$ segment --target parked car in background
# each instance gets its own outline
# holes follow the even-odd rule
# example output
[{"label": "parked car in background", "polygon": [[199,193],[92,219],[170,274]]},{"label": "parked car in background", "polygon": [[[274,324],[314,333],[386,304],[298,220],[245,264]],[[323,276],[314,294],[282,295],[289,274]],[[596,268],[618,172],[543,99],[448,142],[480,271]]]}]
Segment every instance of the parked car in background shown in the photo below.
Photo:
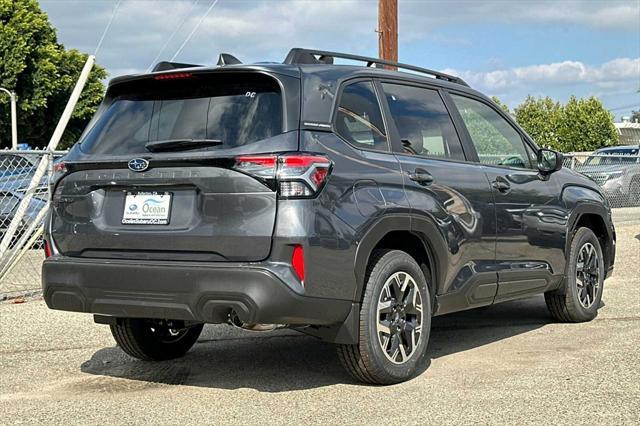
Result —
[{"label": "parked car in background", "polygon": [[[14,217],[20,203],[24,196],[24,194],[14,191],[7,190],[0,185],[0,240],[3,238],[5,233]],[[33,197],[25,214],[22,219],[20,224],[11,242],[10,249],[31,225],[36,218],[41,209],[46,205],[46,201],[36,197]],[[40,247],[42,239],[36,246]]]},{"label": "parked car in background", "polygon": [[640,146],[619,146],[599,149],[592,154],[581,164],[575,167],[575,170],[590,178],[600,185],[608,199],[619,200],[628,205],[640,206]]},{"label": "parked car in background", "polygon": [[[151,73],[119,77],[111,81],[93,124],[61,162],[55,165],[52,180],[52,207],[47,220],[42,281],[45,302],[53,309],[91,313],[97,323],[108,324],[118,345],[131,356],[150,361],[181,357],[196,343],[205,323],[227,323],[257,332],[286,327],[335,343],[340,361],[356,380],[383,385],[413,378],[427,366],[431,317],[543,293],[551,316],[565,322],[589,321],[597,316],[605,279],[614,270],[615,230],[600,187],[584,176],[563,168],[563,154],[539,147],[499,106],[455,76],[404,64],[333,52],[293,49],[282,64],[243,64],[229,55],[221,55],[219,68],[162,63]],[[369,65],[334,65],[335,58]]]},{"label": "parked car in background", "polygon": [[[27,154],[3,153],[0,152],[0,190],[24,194],[27,190],[33,176],[37,168],[40,157]],[[48,178],[45,174],[41,180],[34,193],[35,197],[45,198],[48,191]]]}]

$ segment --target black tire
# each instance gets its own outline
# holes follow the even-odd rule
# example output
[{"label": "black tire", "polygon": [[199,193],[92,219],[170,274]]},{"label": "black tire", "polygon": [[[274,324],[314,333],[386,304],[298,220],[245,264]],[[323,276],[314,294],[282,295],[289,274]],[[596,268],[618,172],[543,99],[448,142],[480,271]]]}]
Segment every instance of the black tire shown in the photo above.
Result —
[{"label": "black tire", "polygon": [[[602,296],[604,283],[604,260],[599,240],[589,228],[581,227],[575,232],[573,236],[567,261],[565,284],[560,291],[549,292],[545,293],[545,299],[548,309],[556,320],[563,322],[585,322],[596,318]],[[591,287],[584,284],[580,285],[576,274],[580,257],[580,252],[590,245],[594,248],[598,260],[597,267],[590,267],[598,274],[597,279],[591,276],[587,279],[592,282],[597,282],[597,288],[590,292]],[[583,305],[585,294],[589,305]],[[583,283],[585,278],[583,273]]]},{"label": "black tire", "polygon": [[[426,363],[426,352],[430,331],[432,310],[430,295],[426,280],[430,279],[428,269],[422,269],[411,256],[404,252],[396,250],[375,250],[366,273],[367,280],[361,305],[360,316],[359,343],[352,345],[338,345],[337,350],[340,361],[353,378],[361,382],[386,385],[406,381],[421,373]],[[401,287],[388,287],[395,276],[406,278],[407,274],[412,278],[414,284],[404,284],[410,292],[396,298],[384,290],[388,288],[390,292]],[[378,302],[382,299],[391,306],[402,306],[395,300],[413,301],[388,313],[378,313]],[[385,323],[388,318],[396,318],[389,322],[389,330],[393,329],[393,335],[378,331],[378,325],[381,315],[385,317]],[[411,337],[416,337],[412,330],[418,323],[422,326],[414,346],[409,341]],[[386,345],[381,341],[389,335]],[[394,359],[400,363],[392,361],[393,354],[399,354]],[[418,290],[419,298],[415,295],[414,288]],[[416,306],[421,302],[421,310]],[[387,347],[387,351],[383,350],[383,345]],[[400,354],[400,345],[404,348]]]},{"label": "black tire", "polygon": [[116,324],[110,326],[113,337],[120,348],[130,356],[147,361],[155,361],[173,359],[183,356],[196,342],[203,328],[203,323],[169,333],[170,328],[154,320],[130,318],[116,320]]}]

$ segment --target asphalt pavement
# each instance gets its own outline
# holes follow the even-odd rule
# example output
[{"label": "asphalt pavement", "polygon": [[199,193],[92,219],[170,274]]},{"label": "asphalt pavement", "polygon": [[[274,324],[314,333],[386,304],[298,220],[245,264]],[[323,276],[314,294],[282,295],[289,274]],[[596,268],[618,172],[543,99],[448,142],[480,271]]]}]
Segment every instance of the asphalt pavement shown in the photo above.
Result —
[{"label": "asphalt pavement", "polygon": [[617,224],[618,252],[614,276],[605,282],[604,305],[595,321],[581,324],[557,324],[548,315],[542,296],[435,318],[429,349],[429,368],[414,380],[390,387],[368,386],[355,383],[340,367],[332,345],[287,330],[262,335],[239,331],[226,326],[207,326],[196,346],[181,360],[153,363],[131,359],[115,346],[107,326],[94,324],[90,315],[50,311],[40,299],[0,304],[0,424],[264,424],[471,424],[640,424],[640,221],[632,218]]}]

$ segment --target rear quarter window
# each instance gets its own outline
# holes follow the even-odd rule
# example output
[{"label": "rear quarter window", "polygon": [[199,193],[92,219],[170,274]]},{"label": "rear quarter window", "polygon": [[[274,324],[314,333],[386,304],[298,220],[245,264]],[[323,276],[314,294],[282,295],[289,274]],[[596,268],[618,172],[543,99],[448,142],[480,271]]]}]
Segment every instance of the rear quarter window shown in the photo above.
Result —
[{"label": "rear quarter window", "polygon": [[338,107],[335,122],[336,133],[348,142],[358,148],[388,151],[389,147],[379,104],[372,82],[367,81],[348,84],[343,90]]}]

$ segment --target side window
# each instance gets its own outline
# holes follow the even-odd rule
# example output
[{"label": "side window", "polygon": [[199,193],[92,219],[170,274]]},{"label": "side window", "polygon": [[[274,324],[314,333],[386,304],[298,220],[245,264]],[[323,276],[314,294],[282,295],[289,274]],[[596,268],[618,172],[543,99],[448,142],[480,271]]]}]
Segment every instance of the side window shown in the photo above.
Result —
[{"label": "side window", "polygon": [[389,83],[383,83],[383,87],[390,111],[400,135],[404,153],[439,158],[447,158],[465,160],[461,144],[445,105],[438,92],[435,90]]},{"label": "side window", "polygon": [[532,168],[532,164],[524,143],[519,133],[503,118],[489,106],[481,102],[461,96],[452,94],[452,98],[458,109],[467,128],[478,154],[481,163],[491,165],[497,165],[521,168]]},{"label": "side window", "polygon": [[335,126],[337,133],[350,143],[359,148],[389,151],[389,147],[385,131],[380,107],[372,84],[369,80],[348,85],[343,90],[338,109]]}]

